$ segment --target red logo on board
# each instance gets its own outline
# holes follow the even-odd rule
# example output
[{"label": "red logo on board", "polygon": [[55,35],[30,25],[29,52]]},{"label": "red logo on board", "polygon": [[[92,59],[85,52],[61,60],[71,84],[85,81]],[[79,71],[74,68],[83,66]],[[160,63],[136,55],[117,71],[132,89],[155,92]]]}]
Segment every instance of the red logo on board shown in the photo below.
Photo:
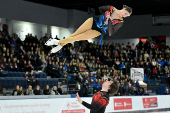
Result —
[{"label": "red logo on board", "polygon": [[116,98],[118,99],[114,99],[114,110],[123,110],[132,109],[132,99],[130,98]]},{"label": "red logo on board", "polygon": [[158,107],[157,98],[158,97],[150,97],[146,98],[143,98],[143,107],[146,108],[151,108]]},{"label": "red logo on board", "polygon": [[78,109],[76,110],[62,110],[62,113],[85,113],[85,109]]}]

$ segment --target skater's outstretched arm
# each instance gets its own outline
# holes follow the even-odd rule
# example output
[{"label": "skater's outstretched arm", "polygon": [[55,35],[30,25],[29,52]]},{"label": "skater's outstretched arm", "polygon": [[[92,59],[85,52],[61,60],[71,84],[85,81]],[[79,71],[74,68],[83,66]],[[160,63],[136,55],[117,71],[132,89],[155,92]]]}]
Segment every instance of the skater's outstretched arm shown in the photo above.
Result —
[{"label": "skater's outstretched arm", "polygon": [[[82,104],[89,109],[93,111],[98,111],[101,107],[105,106],[108,102],[107,103],[108,100],[104,97],[97,100],[94,104],[90,104],[86,102],[81,100],[81,98],[80,98],[78,93],[75,94],[77,94],[76,98],[79,99],[77,101]],[[95,95],[97,96],[101,96],[100,93],[99,95]]]},{"label": "skater's outstretched arm", "polygon": [[109,11],[113,10],[113,6],[109,5],[105,6],[103,6],[99,7],[99,11],[102,15],[103,14],[107,11]]}]

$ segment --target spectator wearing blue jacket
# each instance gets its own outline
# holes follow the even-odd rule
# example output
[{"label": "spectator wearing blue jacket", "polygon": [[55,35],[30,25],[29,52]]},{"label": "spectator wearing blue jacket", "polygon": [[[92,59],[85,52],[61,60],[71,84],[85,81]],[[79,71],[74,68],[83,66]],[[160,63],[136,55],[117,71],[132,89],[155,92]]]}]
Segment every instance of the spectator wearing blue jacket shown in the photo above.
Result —
[{"label": "spectator wearing blue jacket", "polygon": [[97,78],[97,75],[96,74],[92,76],[94,82]]},{"label": "spectator wearing blue jacket", "polygon": [[169,67],[170,65],[170,60],[166,62]]},{"label": "spectator wearing blue jacket", "polygon": [[139,81],[138,79],[136,82],[137,88],[140,88]]},{"label": "spectator wearing blue jacket", "polygon": [[127,65],[131,64],[129,62],[129,57],[125,63],[127,63]]},{"label": "spectator wearing blue jacket", "polygon": [[66,64],[63,63],[62,67],[65,67],[65,70],[68,71],[68,69],[66,65]]},{"label": "spectator wearing blue jacket", "polygon": [[99,81],[98,80],[97,78],[93,83],[92,85],[94,93],[95,92],[96,92],[100,90],[102,86],[101,85]]},{"label": "spectator wearing blue jacket", "polygon": [[64,60],[62,64],[62,67],[65,67],[65,70],[68,71],[68,69],[66,65],[66,58],[64,58]]},{"label": "spectator wearing blue jacket", "polygon": [[157,62],[159,66],[165,65],[164,64],[164,60],[163,62],[159,59],[155,62]]},{"label": "spectator wearing blue jacket", "polygon": [[163,59],[161,62],[161,66],[163,67],[164,66],[166,62],[165,63]]},{"label": "spectator wearing blue jacket", "polygon": [[124,62],[121,62],[120,66],[119,67],[120,70],[122,70],[124,66]]},{"label": "spectator wearing blue jacket", "polygon": [[15,46],[16,46],[15,38],[11,38],[10,42]]}]

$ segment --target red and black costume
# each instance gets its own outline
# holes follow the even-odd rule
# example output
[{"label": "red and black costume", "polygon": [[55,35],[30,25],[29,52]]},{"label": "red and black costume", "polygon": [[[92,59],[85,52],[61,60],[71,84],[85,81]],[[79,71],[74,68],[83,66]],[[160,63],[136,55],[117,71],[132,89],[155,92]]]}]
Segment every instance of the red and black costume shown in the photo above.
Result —
[{"label": "red and black costume", "polygon": [[100,91],[96,93],[95,93],[92,99],[92,100],[91,104],[89,104],[83,101],[82,104],[89,109],[90,109],[90,113],[104,113],[107,105],[109,104],[109,93],[108,92]]}]

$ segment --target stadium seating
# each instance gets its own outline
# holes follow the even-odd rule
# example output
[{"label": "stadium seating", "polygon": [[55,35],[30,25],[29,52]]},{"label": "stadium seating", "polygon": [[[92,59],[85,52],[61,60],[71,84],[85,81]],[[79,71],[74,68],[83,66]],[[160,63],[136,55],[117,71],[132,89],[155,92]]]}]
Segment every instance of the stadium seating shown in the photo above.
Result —
[{"label": "stadium seating", "polygon": [[[22,86],[23,88],[27,88],[28,86],[27,79],[23,77],[0,77],[0,86],[2,86],[8,89],[9,88],[15,88],[16,85]],[[47,85],[51,86],[49,87],[58,86],[58,80],[56,79],[51,79],[41,78],[37,78],[37,80],[41,88],[43,88]],[[20,74],[22,74],[21,72]]]},{"label": "stadium seating", "polygon": [[[0,72],[0,77],[25,77],[25,72],[14,72],[8,71],[10,72],[6,72],[4,73]],[[34,73],[33,76],[34,74],[35,78],[47,78],[47,74],[45,73]]]}]

